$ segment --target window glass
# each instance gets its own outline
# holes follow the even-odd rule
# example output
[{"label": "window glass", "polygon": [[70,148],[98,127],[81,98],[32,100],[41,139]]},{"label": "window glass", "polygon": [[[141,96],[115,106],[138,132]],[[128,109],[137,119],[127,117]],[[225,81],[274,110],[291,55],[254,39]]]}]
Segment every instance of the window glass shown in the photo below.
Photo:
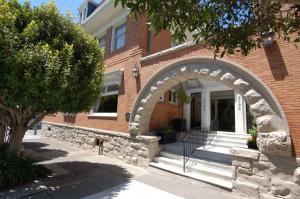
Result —
[{"label": "window glass", "polygon": [[116,95],[111,95],[103,96],[100,98],[98,107],[96,107],[97,109],[93,111],[95,112],[102,113],[115,113],[117,112],[118,98],[118,94],[114,94]]},{"label": "window glass", "polygon": [[178,95],[175,89],[170,91],[169,92],[169,102],[174,103],[172,104],[177,104],[178,102]]},{"label": "window glass", "polygon": [[101,96],[99,100],[96,103],[93,108],[93,113],[116,113],[117,111],[118,99],[118,95],[119,85],[117,84],[108,84],[103,87],[101,91]]},{"label": "window glass", "polygon": [[126,28],[125,24],[124,24],[120,26],[115,29],[114,42],[114,50],[119,49],[125,46],[125,38]]},{"label": "window glass", "polygon": [[102,36],[99,40],[99,47],[103,49],[105,49],[106,41],[105,36]]}]

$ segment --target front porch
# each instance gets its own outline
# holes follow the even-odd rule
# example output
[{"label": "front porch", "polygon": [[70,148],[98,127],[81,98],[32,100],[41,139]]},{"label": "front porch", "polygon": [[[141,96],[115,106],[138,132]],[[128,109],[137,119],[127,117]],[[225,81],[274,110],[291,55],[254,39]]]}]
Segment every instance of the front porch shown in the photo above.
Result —
[{"label": "front porch", "polygon": [[174,173],[180,175],[202,181],[227,189],[232,189],[232,175],[233,177],[231,148],[236,147],[247,148],[247,143],[248,135],[246,134],[231,133],[218,131],[218,132],[209,133],[205,138],[205,143],[199,142],[199,140],[204,140],[201,133],[198,138],[194,138],[194,142],[198,141],[198,145],[186,162],[184,151],[187,144],[191,144],[191,143],[179,141],[177,142],[164,145],[161,145],[159,156],[155,157],[153,162],[149,164],[150,166]]}]

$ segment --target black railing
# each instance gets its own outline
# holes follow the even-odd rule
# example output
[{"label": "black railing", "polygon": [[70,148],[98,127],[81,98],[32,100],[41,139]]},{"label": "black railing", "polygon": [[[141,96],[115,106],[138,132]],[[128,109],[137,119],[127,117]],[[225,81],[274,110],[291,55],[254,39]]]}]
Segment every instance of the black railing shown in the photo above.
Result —
[{"label": "black railing", "polygon": [[193,155],[197,148],[202,149],[206,149],[207,146],[211,144],[216,135],[217,132],[215,131],[210,131],[204,130],[200,128],[195,128],[189,132],[187,136],[183,139],[183,171],[186,172],[187,163]]},{"label": "black railing", "polygon": [[211,121],[210,130],[213,131],[217,131],[219,128],[219,122],[218,117],[216,117]]}]

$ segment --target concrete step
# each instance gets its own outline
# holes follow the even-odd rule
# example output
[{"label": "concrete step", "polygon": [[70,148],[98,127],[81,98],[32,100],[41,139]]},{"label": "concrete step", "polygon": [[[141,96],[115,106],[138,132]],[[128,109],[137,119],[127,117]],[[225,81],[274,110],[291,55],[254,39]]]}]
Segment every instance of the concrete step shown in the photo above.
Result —
[{"label": "concrete step", "polygon": [[229,172],[223,172],[216,169],[208,168],[195,165],[190,167],[190,172],[184,172],[183,173],[182,162],[162,157],[156,159],[156,162],[151,162],[149,165],[153,167],[167,171],[173,173],[183,176],[202,181],[228,189],[232,189],[232,174]]},{"label": "concrete step", "polygon": [[[230,154],[230,148],[224,147],[207,146],[204,148],[205,147],[201,147],[197,148],[193,154],[194,157],[196,158],[205,159],[217,162],[228,163],[230,163],[231,165],[232,159],[232,158]],[[175,153],[173,154],[183,155],[183,146],[181,145],[175,144],[173,145],[165,145],[162,150],[168,152]]]},{"label": "concrete step", "polygon": [[[212,167],[208,164],[204,164],[200,162],[195,162],[189,161],[187,164],[187,168],[188,172],[191,172],[198,173],[220,178],[226,180],[231,180],[232,176],[232,172],[231,169],[225,171],[225,170],[213,167]],[[156,157],[155,159],[154,157],[154,162],[160,163],[168,165],[171,165],[180,169],[180,168],[183,169],[183,162],[178,160],[168,158],[164,157]]]},{"label": "concrete step", "polygon": [[246,148],[248,147],[246,143],[238,143],[240,144],[236,143],[220,142],[213,142],[209,145],[216,147],[220,147],[229,148],[235,147]]},{"label": "concrete step", "polygon": [[240,133],[224,132],[217,132],[217,136],[224,137],[238,138],[245,139],[249,138],[251,136],[248,134]]},{"label": "concrete step", "polygon": [[[204,165],[205,166],[214,168],[219,169],[226,172],[229,171],[231,171],[232,167],[230,163],[222,163],[215,161],[214,161],[207,159],[200,159],[192,157],[190,159],[191,162],[194,162],[200,165]],[[176,154],[164,151],[161,151],[160,153],[160,157],[165,157],[171,159],[173,159],[182,162],[183,165],[183,156],[181,155]]]}]

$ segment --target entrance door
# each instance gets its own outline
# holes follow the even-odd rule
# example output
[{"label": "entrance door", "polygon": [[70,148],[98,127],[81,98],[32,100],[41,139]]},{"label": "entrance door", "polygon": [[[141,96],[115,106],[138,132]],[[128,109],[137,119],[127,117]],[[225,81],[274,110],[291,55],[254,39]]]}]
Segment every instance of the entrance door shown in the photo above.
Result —
[{"label": "entrance door", "polygon": [[231,90],[227,91],[215,91],[211,92],[211,127],[213,127],[213,130],[235,132],[235,117],[234,92]]},{"label": "entrance door", "polygon": [[201,127],[201,92],[196,92],[198,93],[192,93],[191,96],[191,129],[195,128],[196,127]]}]

